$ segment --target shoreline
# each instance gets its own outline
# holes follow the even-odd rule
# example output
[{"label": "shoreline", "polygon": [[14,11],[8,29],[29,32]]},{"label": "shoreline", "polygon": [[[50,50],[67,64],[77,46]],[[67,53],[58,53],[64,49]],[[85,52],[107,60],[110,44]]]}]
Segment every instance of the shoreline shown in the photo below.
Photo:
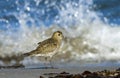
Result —
[{"label": "shoreline", "polygon": [[35,69],[23,68],[19,68],[11,69],[13,68],[9,69],[0,69],[0,78],[40,78],[40,76],[47,78],[48,77],[56,75],[57,73],[66,72],[71,73],[69,74],[74,74],[83,73],[85,71],[95,72],[99,71],[108,70],[112,71],[117,69],[120,67],[113,67],[115,66],[111,67],[112,66],[108,67],[99,66],[91,67],[85,67],[87,66],[83,67],[85,66],[78,68],[65,68],[51,69],[52,68],[44,69]]}]

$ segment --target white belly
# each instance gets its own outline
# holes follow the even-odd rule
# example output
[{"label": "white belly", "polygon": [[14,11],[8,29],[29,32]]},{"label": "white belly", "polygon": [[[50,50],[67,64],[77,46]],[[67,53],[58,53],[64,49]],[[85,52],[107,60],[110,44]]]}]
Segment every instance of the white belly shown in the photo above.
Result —
[{"label": "white belly", "polygon": [[52,51],[54,52],[51,52],[43,54],[37,54],[32,56],[41,56],[48,57],[52,57],[55,53],[56,55],[56,51]]}]

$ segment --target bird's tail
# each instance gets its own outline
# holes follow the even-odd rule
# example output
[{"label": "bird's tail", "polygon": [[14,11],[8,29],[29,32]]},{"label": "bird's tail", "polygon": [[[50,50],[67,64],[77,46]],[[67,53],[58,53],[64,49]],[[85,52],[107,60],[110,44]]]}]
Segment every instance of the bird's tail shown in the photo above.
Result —
[{"label": "bird's tail", "polygon": [[26,57],[34,55],[32,54],[37,50],[33,50],[33,51],[26,53],[23,54],[23,57]]},{"label": "bird's tail", "polygon": [[28,53],[24,53],[23,56],[26,57],[30,56],[32,54]]}]

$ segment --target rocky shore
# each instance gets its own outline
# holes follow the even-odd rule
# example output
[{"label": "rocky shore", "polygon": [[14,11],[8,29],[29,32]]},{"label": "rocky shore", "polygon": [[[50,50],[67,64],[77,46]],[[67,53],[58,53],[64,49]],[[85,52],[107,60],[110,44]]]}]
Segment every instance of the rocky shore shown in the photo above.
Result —
[{"label": "rocky shore", "polygon": [[[46,69],[28,69],[30,68],[26,69],[23,65],[17,65],[13,66],[0,66],[0,78],[17,78],[15,77],[20,78],[120,78],[120,68],[117,69],[113,67],[102,67],[98,68],[100,67],[94,68],[96,67],[92,68],[88,68],[86,67],[84,68],[85,67],[74,69],[76,68],[69,69],[65,68],[63,69],[57,68],[59,69],[54,69],[50,68]],[[14,75],[11,75],[12,74]]]},{"label": "rocky shore", "polygon": [[[82,73],[71,74],[68,72],[54,73],[48,73],[43,75],[49,75],[49,77],[47,78],[120,78],[120,67],[119,69],[113,70],[112,71],[108,70],[99,71],[93,72],[89,71],[85,71]],[[41,76],[39,77],[41,78],[45,78],[47,77]]]}]

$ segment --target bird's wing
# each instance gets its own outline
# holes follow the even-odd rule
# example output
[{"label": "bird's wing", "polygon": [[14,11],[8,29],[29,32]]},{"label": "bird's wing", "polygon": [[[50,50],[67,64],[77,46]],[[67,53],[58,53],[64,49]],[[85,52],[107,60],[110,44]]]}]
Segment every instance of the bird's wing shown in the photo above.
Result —
[{"label": "bird's wing", "polygon": [[54,40],[50,38],[51,39],[48,39],[40,43],[40,45],[34,50],[30,52],[23,54],[25,56],[30,56],[38,54],[46,54],[46,53],[55,51],[58,47],[58,45],[57,41]]},{"label": "bird's wing", "polygon": [[55,51],[53,50],[57,49],[58,46],[57,41],[54,40],[50,38],[51,39],[48,39],[40,43],[40,45],[36,48],[37,52],[38,50],[39,52],[44,54],[45,53]]},{"label": "bird's wing", "polygon": [[40,42],[37,44],[40,45],[42,43]]},{"label": "bird's wing", "polygon": [[31,56],[38,53],[37,52],[36,50],[33,50],[27,53],[24,53],[23,55],[24,57]]}]

